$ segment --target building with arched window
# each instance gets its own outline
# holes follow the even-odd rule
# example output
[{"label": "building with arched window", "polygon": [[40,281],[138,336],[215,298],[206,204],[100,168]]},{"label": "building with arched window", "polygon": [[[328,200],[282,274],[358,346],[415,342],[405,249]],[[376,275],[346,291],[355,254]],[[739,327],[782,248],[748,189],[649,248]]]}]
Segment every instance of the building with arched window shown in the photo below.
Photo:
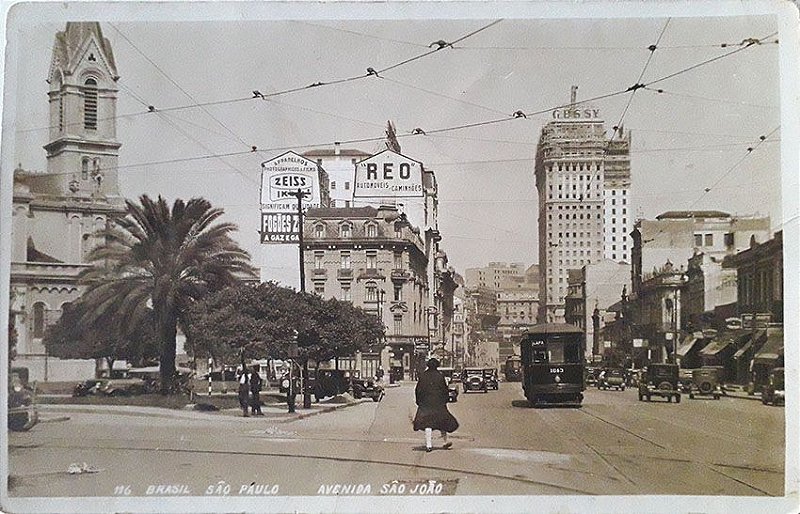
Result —
[{"label": "building with arched window", "polygon": [[[393,206],[377,207],[309,209],[305,217],[304,248],[306,275],[306,289],[326,297],[349,301],[380,318],[386,328],[386,342],[391,348],[391,367],[408,372],[416,365],[414,342],[428,342],[429,285],[428,280],[428,261],[420,232]],[[363,359],[378,359],[382,345],[363,355]]]},{"label": "building with arched window", "polygon": [[56,33],[47,81],[49,85],[50,124],[49,141],[45,146],[47,166],[46,172],[26,171],[20,166],[15,170],[12,213],[12,252],[11,259],[12,323],[18,334],[16,365],[28,366],[32,380],[69,381],[94,376],[95,361],[66,361],[49,357],[41,340],[47,326],[58,321],[64,305],[76,300],[82,291],[76,276],[88,266],[86,255],[102,241],[96,234],[114,216],[122,215],[125,211],[118,189],[117,160],[120,144],[116,139],[116,122],[117,70],[109,41],[104,37],[98,22],[67,23],[65,31]]}]

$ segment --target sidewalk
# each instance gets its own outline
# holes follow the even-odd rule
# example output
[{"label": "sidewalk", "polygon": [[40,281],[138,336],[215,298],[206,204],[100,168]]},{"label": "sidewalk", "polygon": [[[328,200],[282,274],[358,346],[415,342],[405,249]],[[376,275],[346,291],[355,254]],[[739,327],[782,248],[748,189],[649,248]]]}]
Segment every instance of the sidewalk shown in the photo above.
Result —
[{"label": "sidewalk", "polygon": [[[52,416],[58,416],[59,421],[68,413],[84,413],[95,414],[100,413],[127,416],[138,416],[180,419],[207,420],[238,417],[246,420],[265,420],[282,423],[286,423],[372,401],[371,399],[366,398],[344,403],[313,403],[310,409],[302,409],[302,398],[294,413],[289,413],[286,404],[269,404],[262,406],[263,416],[251,416],[244,418],[240,408],[223,409],[214,411],[195,410],[195,404],[189,404],[183,409],[172,409],[161,407],[154,407],[123,405],[52,404],[38,404],[40,414],[45,420]],[[202,398],[198,398],[198,403],[202,403]]]}]

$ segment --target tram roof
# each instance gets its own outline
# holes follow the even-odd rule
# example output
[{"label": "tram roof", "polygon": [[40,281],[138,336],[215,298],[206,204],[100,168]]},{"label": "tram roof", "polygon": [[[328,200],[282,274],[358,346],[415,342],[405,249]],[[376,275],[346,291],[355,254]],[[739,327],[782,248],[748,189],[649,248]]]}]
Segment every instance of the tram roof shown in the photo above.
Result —
[{"label": "tram roof", "polygon": [[527,333],[532,334],[570,333],[571,334],[575,333],[579,334],[583,334],[583,331],[575,325],[562,323],[544,323],[535,325],[528,330]]}]

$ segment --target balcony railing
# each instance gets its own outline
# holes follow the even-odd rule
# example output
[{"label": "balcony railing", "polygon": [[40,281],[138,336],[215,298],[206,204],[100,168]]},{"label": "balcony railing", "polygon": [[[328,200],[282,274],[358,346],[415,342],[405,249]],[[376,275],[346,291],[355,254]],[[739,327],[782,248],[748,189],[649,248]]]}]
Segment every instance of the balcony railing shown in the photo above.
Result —
[{"label": "balcony railing", "polygon": [[312,273],[313,277],[326,277],[327,275],[327,270],[323,268],[316,268],[312,270]]},{"label": "balcony railing", "polygon": [[337,278],[340,279],[352,279],[353,277],[353,270],[350,268],[341,268],[337,270]]}]

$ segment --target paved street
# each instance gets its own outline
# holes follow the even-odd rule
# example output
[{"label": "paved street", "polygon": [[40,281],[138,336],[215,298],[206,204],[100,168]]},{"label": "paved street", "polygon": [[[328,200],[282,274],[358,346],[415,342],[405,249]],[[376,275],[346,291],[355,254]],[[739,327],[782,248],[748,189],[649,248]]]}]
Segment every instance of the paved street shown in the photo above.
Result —
[{"label": "paved street", "polygon": [[[112,496],[116,494],[221,495],[235,496],[249,494],[306,495],[346,493],[341,486],[352,486],[350,493],[362,492],[377,495],[404,488],[408,494],[415,486],[435,479],[442,495],[563,494],[619,495],[646,494],[728,495],[758,496],[783,494],[784,410],[742,398],[724,398],[718,401],[684,397],[679,405],[664,401],[638,402],[635,389],[622,392],[588,390],[583,408],[528,409],[519,384],[502,383],[498,392],[462,394],[450,407],[462,426],[452,437],[454,448],[425,453],[423,433],[412,431],[413,383],[389,389],[383,403],[368,402],[294,421],[235,417],[231,414],[165,411],[122,415],[74,410],[43,410],[43,418],[71,417],[67,420],[42,423],[27,433],[10,433],[10,496]],[[70,464],[85,462],[99,472],[71,475],[65,472]],[[179,486],[157,492],[157,485]]]}]

